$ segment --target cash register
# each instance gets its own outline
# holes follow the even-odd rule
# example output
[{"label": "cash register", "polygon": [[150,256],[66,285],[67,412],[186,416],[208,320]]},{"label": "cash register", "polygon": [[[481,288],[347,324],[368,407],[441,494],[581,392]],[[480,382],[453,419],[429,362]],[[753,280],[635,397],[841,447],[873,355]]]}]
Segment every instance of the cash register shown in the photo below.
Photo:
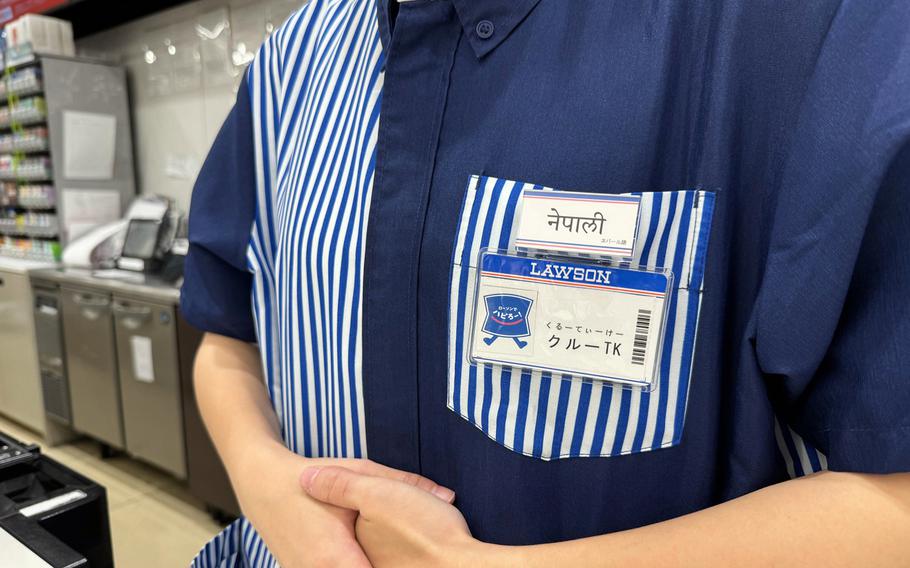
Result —
[{"label": "cash register", "polygon": [[4,567],[29,568],[112,567],[113,563],[106,493],[103,487],[42,454],[38,446],[25,444],[0,432],[0,564]]},{"label": "cash register", "polygon": [[179,212],[172,200],[159,196],[142,196],[135,199],[123,219],[97,228],[70,243],[63,252],[63,261],[66,266],[92,269],[94,277],[143,282],[149,277],[164,283],[178,284],[183,275],[183,262],[188,249],[186,216]]}]

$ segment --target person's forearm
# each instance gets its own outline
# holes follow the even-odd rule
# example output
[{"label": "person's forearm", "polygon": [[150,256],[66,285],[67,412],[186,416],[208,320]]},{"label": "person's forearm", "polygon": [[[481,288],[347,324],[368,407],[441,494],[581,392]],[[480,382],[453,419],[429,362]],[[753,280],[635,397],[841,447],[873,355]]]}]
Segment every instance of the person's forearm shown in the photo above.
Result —
[{"label": "person's forearm", "polygon": [[771,486],[717,506],[671,520],[640,528],[596,537],[546,545],[519,547],[492,547],[483,544],[478,557],[483,565],[543,567],[554,566],[786,566],[898,566],[910,563],[910,473],[882,476],[835,473],[823,473]]},{"label": "person's forearm", "polygon": [[194,381],[198,405],[206,427],[229,474],[235,483],[243,468],[251,463],[250,451],[282,447],[277,418],[269,400],[262,376],[260,359],[256,346],[234,339],[213,334],[206,334],[197,353],[194,371]]}]

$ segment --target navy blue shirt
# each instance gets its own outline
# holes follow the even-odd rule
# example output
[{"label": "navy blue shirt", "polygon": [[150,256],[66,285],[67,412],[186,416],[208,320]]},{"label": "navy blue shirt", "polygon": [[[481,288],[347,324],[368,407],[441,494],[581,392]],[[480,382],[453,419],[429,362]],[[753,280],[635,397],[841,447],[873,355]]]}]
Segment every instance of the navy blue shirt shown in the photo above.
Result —
[{"label": "navy blue shirt", "polygon": [[[301,219],[317,203],[328,216],[359,186],[370,187],[367,224],[338,243],[365,238],[353,292],[362,296],[362,320],[338,318],[363,341],[358,361],[363,411],[351,428],[365,431],[365,449],[336,441],[299,443],[292,428],[283,431],[290,447],[307,455],[357,454],[424,475],[452,489],[475,537],[508,545],[557,541],[638,527],[702,509],[797,475],[820,469],[881,473],[910,471],[910,251],[910,209],[906,198],[910,169],[910,5],[898,2],[679,2],[519,0],[380,2],[378,11],[341,10],[315,0],[275,40],[288,53],[294,43],[378,34],[375,78],[370,67],[349,84],[323,93],[330,103],[365,98],[372,88],[382,89],[376,113],[361,113],[374,142],[360,146],[343,137],[333,153],[304,159],[288,170],[279,164],[295,146],[278,143],[276,171],[263,158],[256,115],[268,99],[256,89],[271,72],[304,85],[299,91],[275,89],[289,106],[316,92],[323,66],[340,78],[356,72],[359,55],[339,50],[311,60],[307,69],[268,60],[245,86],[196,184],[190,221],[191,248],[181,303],[185,317],[203,329],[247,340],[259,338],[267,369],[276,364],[261,332],[284,325],[253,314],[267,304],[252,280],[310,279],[314,297],[338,284],[315,262],[290,274],[282,261],[265,270],[246,251],[262,247],[263,204],[254,197],[265,173],[276,176],[278,218],[295,208],[284,187],[301,178],[320,198],[303,196]],[[472,174],[587,192],[660,194],[666,207],[693,207],[678,190],[703,190],[715,197],[682,435],[666,448],[546,460],[516,452],[498,442],[484,419],[473,423],[448,408],[450,285],[459,222]],[[322,176],[327,164],[348,159],[348,144],[368,156],[363,176]],[[531,401],[547,416],[581,402],[561,393]],[[644,424],[623,397],[624,411],[607,427],[628,431]],[[336,262],[333,251],[302,242],[294,254]],[[332,123],[317,123],[301,140],[332,136]],[[318,241],[322,225],[300,225]],[[317,310],[306,330],[331,316]],[[324,14],[322,29],[306,12]],[[278,414],[287,421],[289,409],[284,398]]]}]

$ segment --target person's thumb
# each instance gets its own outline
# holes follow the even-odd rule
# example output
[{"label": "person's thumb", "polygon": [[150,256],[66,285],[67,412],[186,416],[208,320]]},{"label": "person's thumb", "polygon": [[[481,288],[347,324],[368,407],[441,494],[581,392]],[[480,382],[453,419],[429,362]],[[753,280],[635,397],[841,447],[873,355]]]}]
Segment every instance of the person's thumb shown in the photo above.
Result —
[{"label": "person's thumb", "polygon": [[344,508],[359,511],[363,508],[378,478],[356,473],[348,469],[334,466],[308,467],[301,473],[300,482],[305,492],[313,498],[325,503]]}]

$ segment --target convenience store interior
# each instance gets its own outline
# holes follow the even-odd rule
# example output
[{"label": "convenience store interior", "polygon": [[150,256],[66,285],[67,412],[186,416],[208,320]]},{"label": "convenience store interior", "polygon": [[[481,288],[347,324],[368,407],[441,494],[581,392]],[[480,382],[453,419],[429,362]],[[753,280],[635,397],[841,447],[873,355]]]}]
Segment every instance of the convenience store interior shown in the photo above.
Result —
[{"label": "convenience store interior", "polygon": [[[244,70],[260,45],[304,0],[159,0],[137,3],[105,3],[95,0],[0,0],[5,75],[0,84],[0,558],[17,558],[10,566],[71,566],[87,559],[90,566],[183,566],[240,511],[223,469],[198,415],[191,387],[192,360],[202,336],[179,317],[178,301],[186,243],[186,218],[194,182],[213,140],[233,104]],[[77,525],[99,527],[89,538],[70,529]]]}]

